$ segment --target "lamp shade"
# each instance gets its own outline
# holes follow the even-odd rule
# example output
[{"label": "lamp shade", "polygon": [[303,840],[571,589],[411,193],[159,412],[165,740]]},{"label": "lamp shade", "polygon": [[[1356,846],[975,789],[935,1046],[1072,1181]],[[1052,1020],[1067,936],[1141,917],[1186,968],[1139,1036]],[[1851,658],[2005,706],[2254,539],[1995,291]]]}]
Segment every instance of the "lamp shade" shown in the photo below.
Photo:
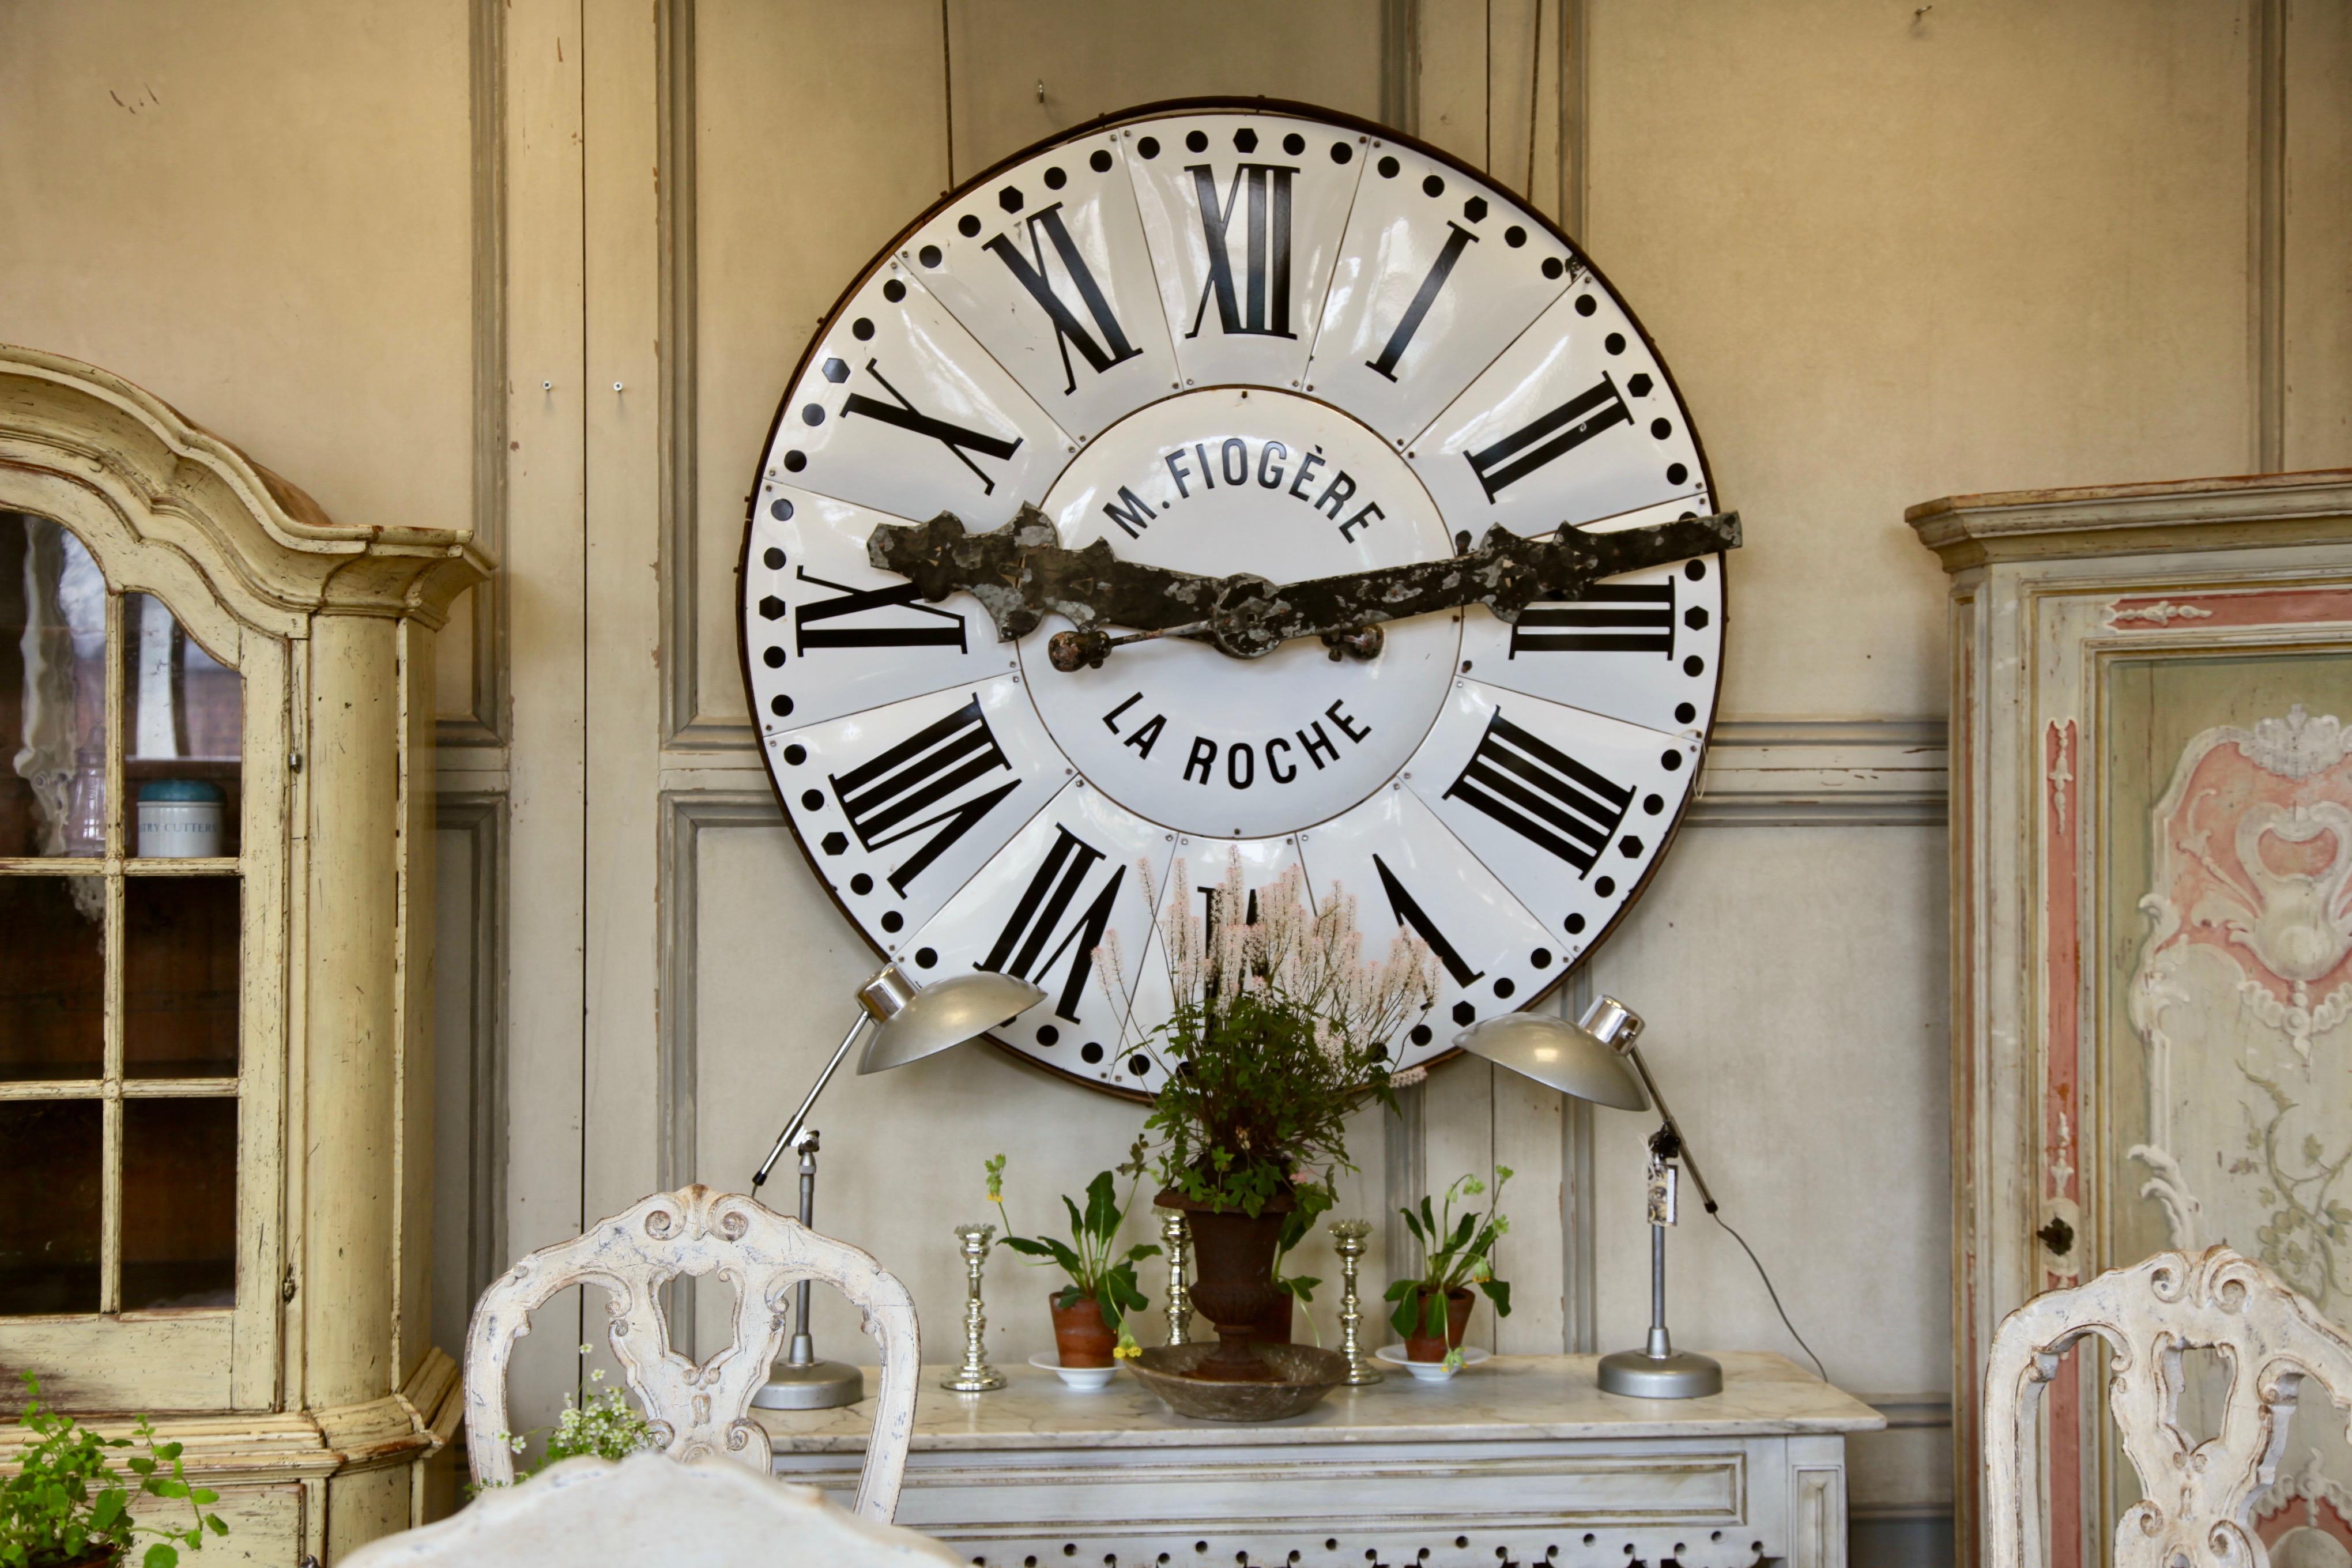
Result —
[{"label": "lamp shade", "polygon": [[859,1075],[888,1070],[951,1047],[976,1036],[1005,1026],[1045,997],[1043,989],[1016,976],[977,970],[916,989],[894,966],[886,970],[860,992],[860,1002],[879,1025],[860,1058]]},{"label": "lamp shade", "polygon": [[[1650,1100],[1613,1045],[1587,1028],[1557,1016],[1521,1013],[1486,1020],[1454,1037],[1456,1046],[1573,1097],[1603,1106],[1628,1110],[1646,1110]],[[1624,1030],[1612,1028],[1612,1037]]]}]

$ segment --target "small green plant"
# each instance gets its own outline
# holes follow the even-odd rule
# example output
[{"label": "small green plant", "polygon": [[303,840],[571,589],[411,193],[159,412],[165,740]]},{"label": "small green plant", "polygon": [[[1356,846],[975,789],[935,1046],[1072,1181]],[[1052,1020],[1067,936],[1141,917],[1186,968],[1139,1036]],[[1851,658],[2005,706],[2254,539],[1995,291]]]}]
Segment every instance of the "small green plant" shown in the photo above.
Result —
[{"label": "small green plant", "polygon": [[[1284,1215],[1273,1267],[1273,1285],[1302,1306],[1312,1302],[1314,1289],[1322,1282],[1319,1277],[1284,1275],[1283,1261],[1310,1234],[1318,1218],[1334,1205],[1336,1199],[1330,1187],[1318,1183],[1297,1187],[1297,1206]],[[1311,1314],[1307,1319],[1309,1333],[1319,1346],[1319,1334]]]},{"label": "small green plant", "polygon": [[[584,1403],[575,1403],[573,1394],[565,1394],[565,1407],[550,1436],[540,1466],[516,1469],[515,1484],[562,1460],[587,1455],[617,1462],[656,1445],[650,1424],[617,1387],[593,1387]],[[530,1433],[498,1435],[518,1456],[525,1450]],[[592,1385],[604,1384],[606,1373],[599,1367],[587,1373]],[[580,1346],[581,1354],[590,1353],[590,1345]]]},{"label": "small green plant", "polygon": [[[37,1378],[25,1371],[27,1403],[18,1425],[39,1439],[23,1454],[17,1472],[0,1481],[0,1568],[48,1568],[131,1553],[139,1536],[154,1537],[140,1559],[142,1568],[175,1568],[181,1548],[200,1552],[206,1534],[226,1535],[228,1528],[217,1515],[204,1511],[219,1495],[187,1481],[179,1442],[155,1442],[155,1429],[144,1415],[136,1419],[134,1430],[145,1451],[125,1458],[128,1479],[114,1469],[107,1451],[134,1448],[131,1438],[106,1438],[41,1404]],[[134,1522],[130,1512],[134,1496],[186,1501],[194,1522],[177,1528]]]},{"label": "small green plant", "polygon": [[[1157,1244],[1138,1244],[1121,1253],[1117,1250],[1117,1236],[1134,1201],[1136,1185],[1144,1170],[1144,1146],[1139,1140],[1116,1173],[1130,1177],[1126,1204],[1118,1203],[1114,1171],[1101,1171],[1089,1182],[1084,1211],[1066,1194],[1063,1199],[1071,1225],[1069,1240],[1012,1235],[1008,1211],[1003,1245],[1031,1260],[1060,1266],[1069,1281],[1054,1295],[1054,1307],[1066,1311],[1085,1298],[1096,1300],[1105,1323],[1119,1336],[1114,1354],[1125,1360],[1140,1353],[1125,1321],[1128,1313],[1143,1310],[1148,1303],[1136,1280],[1135,1263],[1160,1252]],[[1001,1153],[986,1161],[989,1200],[1003,1210],[1003,1176],[1006,1157]]]},{"label": "small green plant", "polygon": [[[1390,1323],[1402,1336],[1443,1337],[1446,1330],[1446,1302],[1450,1292],[1473,1283],[1492,1301],[1498,1318],[1510,1315],[1509,1285],[1493,1275],[1492,1248],[1510,1226],[1498,1206],[1501,1191],[1514,1173],[1507,1167],[1496,1166],[1492,1198],[1484,1215],[1466,1205],[1457,1220],[1454,1210],[1458,1198],[1474,1198],[1487,1193],[1486,1184],[1467,1174],[1448,1186],[1434,1212],[1431,1199],[1424,1194],[1417,1210],[1399,1210],[1424,1253],[1420,1276],[1392,1283],[1385,1298],[1395,1304]],[[1445,1363],[1450,1368],[1460,1366],[1459,1348],[1449,1344]]]}]

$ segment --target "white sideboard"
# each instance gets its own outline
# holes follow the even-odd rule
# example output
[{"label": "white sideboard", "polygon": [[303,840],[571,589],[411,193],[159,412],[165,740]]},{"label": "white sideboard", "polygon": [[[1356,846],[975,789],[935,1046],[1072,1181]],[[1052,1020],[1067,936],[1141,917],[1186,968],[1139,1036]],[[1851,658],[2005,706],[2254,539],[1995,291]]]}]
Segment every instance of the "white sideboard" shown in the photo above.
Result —
[{"label": "white sideboard", "polygon": [[[1307,1415],[1273,1424],[1219,1424],[1177,1416],[1128,1376],[1095,1394],[1068,1392],[1049,1372],[1006,1366],[1009,1387],[985,1395],[952,1395],[937,1387],[942,1369],[926,1368],[898,1521],[945,1542],[982,1568],[1193,1568],[1286,1564],[1308,1568],[1747,1568],[1767,1560],[1803,1568],[1844,1568],[1846,1434],[1883,1427],[1876,1411],[1774,1354],[1726,1353],[1723,1394],[1692,1401],[1641,1401],[1600,1393],[1591,1356],[1501,1356],[1443,1384],[1417,1384],[1396,1375],[1363,1390],[1338,1390]],[[863,1405],[824,1412],[753,1412],[773,1436],[776,1474],[847,1498],[855,1487],[871,1411]]]}]

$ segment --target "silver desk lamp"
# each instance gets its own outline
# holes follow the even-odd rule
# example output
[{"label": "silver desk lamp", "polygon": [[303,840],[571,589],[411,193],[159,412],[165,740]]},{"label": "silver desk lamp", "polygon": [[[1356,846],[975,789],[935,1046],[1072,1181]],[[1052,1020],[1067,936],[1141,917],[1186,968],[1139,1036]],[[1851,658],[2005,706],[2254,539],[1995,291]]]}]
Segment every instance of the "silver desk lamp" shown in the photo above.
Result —
[{"label": "silver desk lamp", "polygon": [[[977,970],[919,988],[892,964],[859,988],[857,1017],[753,1177],[755,1194],[788,1147],[799,1153],[799,1221],[811,1226],[819,1133],[805,1125],[812,1107],[862,1035],[874,1031],[857,1067],[860,1075],[882,1071],[943,1051],[980,1034],[1005,1026],[1045,996],[1042,989],[1015,976]],[[863,1375],[855,1365],[821,1361],[815,1356],[809,1324],[811,1284],[804,1279],[795,1287],[794,1330],[785,1359],[772,1366],[770,1380],[751,1396],[754,1406],[773,1409],[822,1409],[855,1404],[863,1397]]]},{"label": "silver desk lamp", "polygon": [[[1576,1025],[1556,1016],[1521,1013],[1488,1020],[1455,1037],[1455,1045],[1571,1096],[1611,1108],[1640,1111],[1654,1101],[1664,1124],[1649,1142],[1652,1153],[1663,1164],[1680,1158],[1696,1185],[1708,1214],[1717,1207],[1636,1047],[1643,1021],[1613,998],[1603,996],[1593,1003]],[[1598,1383],[1602,1391],[1644,1398],[1685,1398],[1717,1394],[1723,1388],[1720,1364],[1706,1356],[1673,1350],[1665,1321],[1665,1226],[1654,1219],[1652,1226],[1652,1321],[1644,1349],[1611,1353],[1599,1362]]]}]

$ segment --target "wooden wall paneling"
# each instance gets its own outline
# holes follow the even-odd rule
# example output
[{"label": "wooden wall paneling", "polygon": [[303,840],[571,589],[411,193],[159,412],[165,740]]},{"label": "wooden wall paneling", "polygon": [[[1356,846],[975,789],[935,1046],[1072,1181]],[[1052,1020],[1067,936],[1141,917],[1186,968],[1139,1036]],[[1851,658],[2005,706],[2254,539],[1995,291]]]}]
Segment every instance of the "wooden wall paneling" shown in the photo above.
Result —
[{"label": "wooden wall paneling", "polygon": [[2285,5],[2283,46],[2279,288],[2284,468],[2294,470],[2352,465],[2352,268],[2345,261],[2352,252],[2352,6],[2336,0],[2292,0]]},{"label": "wooden wall paneling", "polygon": [[[628,0],[588,0],[583,10],[586,337],[585,692],[590,720],[586,733],[584,1067],[583,1207],[589,1219],[622,1211],[658,1186],[656,1038],[660,766],[659,542],[662,406],[658,168],[663,13]],[[603,1354],[602,1331],[584,1336]]]},{"label": "wooden wall paneling", "polygon": [[926,0],[846,8],[814,0],[683,0],[666,8],[663,135],[669,153],[662,184],[668,416],[664,439],[664,588],[665,743],[675,751],[735,751],[740,764],[756,767],[737,643],[735,584],[749,491],[775,406],[814,326],[865,261],[948,186],[947,110],[940,89],[941,9]]},{"label": "wooden wall paneling", "polygon": [[436,798],[435,1141],[431,1340],[454,1360],[461,1362],[467,1320],[480,1290],[511,1262],[504,1244],[507,1128],[505,864],[508,816],[505,790],[445,786]]},{"label": "wooden wall paneling", "polygon": [[[470,0],[468,11],[471,283],[471,501],[475,539],[503,560],[506,540],[509,453],[507,193],[506,0]],[[509,734],[508,635],[509,575],[501,574],[453,605],[449,625],[440,636],[442,668],[436,681],[438,741],[444,745],[498,745]]]},{"label": "wooden wall paneling", "polygon": [[[513,721],[510,774],[509,965],[519,982],[508,988],[509,1085],[505,1247],[517,1254],[579,1232],[583,1215],[585,811],[585,395],[583,173],[583,19],[579,0],[514,0],[506,15],[508,450]],[[577,1383],[580,1322],[551,1310],[518,1352],[509,1384],[519,1421],[546,1423]]]},{"label": "wooden wall paneling", "polygon": [[2112,0],[2057,11],[2016,3],[1857,12],[1833,0],[1794,0],[1771,8],[1587,7],[1588,212],[1580,237],[1663,346],[1703,434],[1719,492],[1750,526],[1734,574],[1723,709],[1734,716],[1931,716],[1944,705],[1943,584],[1906,537],[1901,510],[1923,495],[2240,471],[2248,464],[2248,56],[2242,6],[2147,7]]},{"label": "wooden wall paneling", "polygon": [[947,0],[948,56],[953,74],[953,177],[963,179],[1035,141],[1107,112],[1156,100],[1207,94],[1264,96],[1304,101],[1375,120],[1382,113],[1387,11],[1355,0],[1298,0],[1276,7],[1238,0],[1192,0],[1186,5],[1123,7],[1113,23],[1088,0],[1040,0],[1014,8],[976,0]]}]

